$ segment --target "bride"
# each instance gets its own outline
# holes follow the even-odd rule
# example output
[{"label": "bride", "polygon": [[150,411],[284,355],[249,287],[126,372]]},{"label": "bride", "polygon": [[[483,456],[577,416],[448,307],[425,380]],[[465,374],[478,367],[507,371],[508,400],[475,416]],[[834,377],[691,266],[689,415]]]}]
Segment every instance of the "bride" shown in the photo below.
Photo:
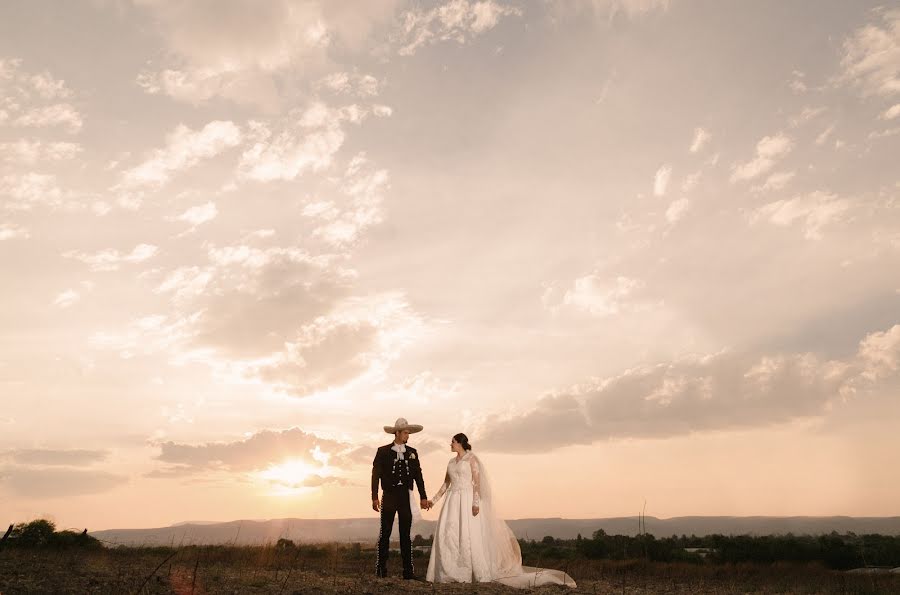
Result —
[{"label": "bride", "polygon": [[447,493],[447,498],[441,510],[434,534],[426,580],[432,582],[486,582],[495,581],[514,587],[526,588],[546,584],[562,584],[575,588],[577,583],[565,573],[555,570],[523,567],[519,544],[508,525],[497,516],[489,482],[483,464],[473,452],[465,434],[459,433],[452,438],[450,448],[457,456],[449,461],[444,482],[434,498],[425,504],[428,510]]}]

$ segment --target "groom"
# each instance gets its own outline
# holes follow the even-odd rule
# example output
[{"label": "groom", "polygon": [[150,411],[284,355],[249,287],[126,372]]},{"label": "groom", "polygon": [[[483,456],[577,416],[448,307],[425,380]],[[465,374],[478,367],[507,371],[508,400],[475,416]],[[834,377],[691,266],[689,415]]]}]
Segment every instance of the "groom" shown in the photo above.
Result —
[{"label": "groom", "polygon": [[[425,509],[428,505],[419,458],[416,450],[406,444],[411,434],[422,431],[423,426],[408,424],[406,419],[398,418],[393,426],[384,426],[385,432],[395,435],[392,443],[379,447],[373,462],[371,489],[373,510],[381,513],[379,538],[376,562],[376,576],[386,578],[390,539],[395,513],[399,518],[399,533],[404,579],[414,579],[410,532],[412,521],[413,481],[417,484],[420,497],[419,507]],[[383,491],[383,503],[378,500],[378,486],[380,480]]]}]

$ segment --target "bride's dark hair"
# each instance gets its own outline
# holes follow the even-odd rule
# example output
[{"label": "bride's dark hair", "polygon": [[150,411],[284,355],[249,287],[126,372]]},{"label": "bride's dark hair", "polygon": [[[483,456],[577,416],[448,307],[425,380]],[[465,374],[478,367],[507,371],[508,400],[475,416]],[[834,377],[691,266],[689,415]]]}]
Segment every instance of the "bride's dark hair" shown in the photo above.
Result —
[{"label": "bride's dark hair", "polygon": [[472,448],[470,444],[466,435],[462,433],[459,433],[455,435],[454,434],[453,439],[463,447],[465,451],[470,451]]}]

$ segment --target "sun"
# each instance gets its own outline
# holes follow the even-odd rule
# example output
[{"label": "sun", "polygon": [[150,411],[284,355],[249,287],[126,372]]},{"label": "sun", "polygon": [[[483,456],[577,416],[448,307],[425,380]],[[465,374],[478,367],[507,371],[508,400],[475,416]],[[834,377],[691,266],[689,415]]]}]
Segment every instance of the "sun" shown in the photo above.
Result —
[{"label": "sun", "polygon": [[313,486],[306,485],[306,481],[311,477],[324,475],[326,471],[325,467],[314,466],[304,461],[296,459],[289,459],[274,465],[257,474],[258,478],[267,481],[271,486],[273,493],[281,495],[292,495],[311,490]]}]

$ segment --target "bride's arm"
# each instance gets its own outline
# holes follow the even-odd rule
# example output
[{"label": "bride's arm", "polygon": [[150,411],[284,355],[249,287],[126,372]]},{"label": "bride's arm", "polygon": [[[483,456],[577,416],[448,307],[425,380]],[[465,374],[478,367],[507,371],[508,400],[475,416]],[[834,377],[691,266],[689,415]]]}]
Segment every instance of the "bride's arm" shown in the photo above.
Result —
[{"label": "bride's arm", "polygon": [[444,482],[439,490],[432,500],[432,504],[436,504],[441,497],[442,497],[449,487],[451,482],[450,478],[449,471],[448,471],[445,476]]},{"label": "bride's arm", "polygon": [[[480,468],[479,463],[476,457],[473,454],[470,458],[470,463],[473,485],[473,508],[480,507],[481,495],[481,485]],[[476,514],[473,509],[473,514]]]}]

